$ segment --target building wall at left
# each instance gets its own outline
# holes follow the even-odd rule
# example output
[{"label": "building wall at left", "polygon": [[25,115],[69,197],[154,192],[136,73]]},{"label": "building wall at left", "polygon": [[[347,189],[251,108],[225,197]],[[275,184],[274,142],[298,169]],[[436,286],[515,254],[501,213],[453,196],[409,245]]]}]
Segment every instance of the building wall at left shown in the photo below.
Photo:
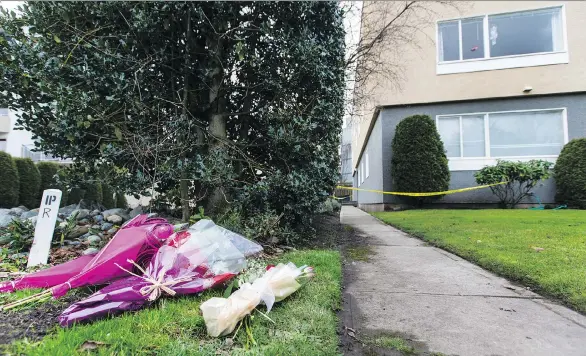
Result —
[{"label": "building wall at left", "polygon": [[6,141],[1,141],[0,148],[14,157],[23,157],[23,146],[30,145],[34,143],[31,132],[24,130],[20,130],[16,129],[16,124],[17,118],[15,112],[10,110],[6,111],[0,109],[0,119],[7,123],[7,129],[3,129],[0,132],[0,140],[4,140]]}]

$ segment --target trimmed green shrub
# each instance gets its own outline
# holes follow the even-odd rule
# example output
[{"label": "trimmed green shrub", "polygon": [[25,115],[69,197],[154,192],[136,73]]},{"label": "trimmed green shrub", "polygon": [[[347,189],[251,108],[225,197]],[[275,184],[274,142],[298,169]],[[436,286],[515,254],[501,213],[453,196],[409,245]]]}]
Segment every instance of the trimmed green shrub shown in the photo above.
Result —
[{"label": "trimmed green shrub", "polygon": [[40,181],[40,185],[38,197],[39,203],[42,196],[44,190],[51,189],[61,189],[57,183],[55,176],[60,168],[59,164],[52,162],[39,162],[36,166],[39,171],[41,180]]},{"label": "trimmed green shrub", "polygon": [[0,208],[11,208],[18,205],[19,191],[19,177],[17,168],[15,162],[9,154],[0,151]]},{"label": "trimmed green shrub", "polygon": [[19,204],[23,205],[30,209],[38,207],[40,202],[38,199],[38,195],[41,182],[41,177],[39,171],[33,161],[29,158],[14,158],[18,172],[20,185],[19,186]]},{"label": "trimmed green shrub", "polygon": [[128,204],[124,193],[118,192],[116,194],[116,208],[127,208],[128,206]]},{"label": "trimmed green shrub", "polygon": [[582,209],[586,209],[586,138],[575,139],[566,144],[562,150],[558,158],[554,169],[554,173],[557,189],[556,196],[556,200]]},{"label": "trimmed green shrub", "polygon": [[84,200],[94,203],[101,203],[102,201],[103,192],[102,191],[102,187],[100,182],[93,182],[91,183],[87,183],[83,185],[83,187],[85,191]]},{"label": "trimmed green shrub", "polygon": [[110,185],[106,184],[102,185],[102,205],[108,209],[114,208],[116,204],[116,202],[114,196],[114,192]]},{"label": "trimmed green shrub", "polygon": [[528,162],[517,162],[498,160],[496,166],[488,166],[475,173],[476,182],[481,185],[495,184],[505,182],[506,183],[489,187],[491,190],[499,199],[501,207],[506,208],[513,208],[524,198],[532,195],[531,191],[538,182],[546,179],[550,176],[553,163],[541,160],[532,160]]},{"label": "trimmed green shrub", "polygon": [[65,184],[64,182],[67,175],[67,168],[65,167],[60,167],[60,168],[57,173],[58,179],[58,186],[60,190],[61,188],[62,194],[62,195],[60,207],[63,207],[69,204],[69,190]]},{"label": "trimmed green shrub", "polygon": [[[391,174],[394,184],[394,190],[401,192],[435,192],[448,190],[450,179],[450,173],[448,167],[448,162],[442,141],[433,120],[428,115],[414,115],[404,119],[397,125],[395,135],[392,142]],[[440,198],[441,196],[431,197],[400,197],[406,201],[420,206],[424,203]]]},{"label": "trimmed green shrub", "polygon": [[78,204],[84,197],[84,193],[86,193],[81,188],[75,187],[69,191],[67,202],[68,205],[74,204]]}]

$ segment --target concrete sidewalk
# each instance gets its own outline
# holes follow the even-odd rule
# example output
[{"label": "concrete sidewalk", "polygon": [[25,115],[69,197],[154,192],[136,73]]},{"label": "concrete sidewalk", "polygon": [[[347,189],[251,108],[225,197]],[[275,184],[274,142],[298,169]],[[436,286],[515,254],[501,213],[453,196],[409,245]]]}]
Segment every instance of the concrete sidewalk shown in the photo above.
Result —
[{"label": "concrete sidewalk", "polygon": [[432,352],[441,352],[448,355],[476,356],[485,355],[547,355],[586,356],[586,317],[492,274],[452,254],[427,245],[421,241],[382,223],[368,214],[354,207],[344,206],[341,213],[341,223],[350,225],[366,236],[373,253],[368,262],[356,262],[347,265],[349,278],[345,291],[345,300],[350,301],[351,327],[361,334],[391,333],[401,335],[424,345]]}]

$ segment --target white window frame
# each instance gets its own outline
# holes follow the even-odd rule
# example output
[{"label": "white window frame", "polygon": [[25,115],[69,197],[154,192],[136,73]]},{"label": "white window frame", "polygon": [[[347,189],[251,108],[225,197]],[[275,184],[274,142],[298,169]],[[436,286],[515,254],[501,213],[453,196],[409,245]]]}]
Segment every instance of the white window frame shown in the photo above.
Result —
[{"label": "white window frame", "polygon": [[[498,159],[513,161],[528,161],[534,159],[540,159],[552,162],[557,160],[558,155],[515,156],[497,157],[490,156],[490,136],[488,115],[492,114],[515,113],[537,112],[550,111],[561,111],[563,134],[563,144],[565,145],[569,140],[568,136],[567,111],[565,106],[560,108],[551,108],[524,110],[515,110],[469,113],[436,115],[435,124],[439,128],[439,120],[443,117],[449,117],[483,115],[484,119],[485,151],[485,157],[448,157],[448,165],[450,171],[462,171],[479,170],[486,166],[496,164]],[[462,137],[460,138],[460,143],[462,149]],[[464,154],[461,148],[460,155]]]},{"label": "white window frame", "polygon": [[360,168],[361,166],[361,184],[363,184],[365,179],[364,165],[364,161],[362,159],[361,163]]},{"label": "white window frame", "polygon": [[361,184],[361,174],[360,165],[358,165],[357,172],[357,186],[359,187]]},{"label": "white window frame", "polygon": [[[450,19],[444,19],[436,21],[436,71],[437,75],[483,71],[528,67],[569,63],[569,58],[567,34],[567,28],[565,4],[506,12],[500,12],[481,15]],[[561,8],[562,36],[564,49],[561,51],[548,52],[514,55],[490,58],[490,55],[488,18],[490,16],[549,9],[555,8]],[[460,47],[462,46],[462,40],[461,21],[466,19],[483,17],[483,34],[484,38],[483,42],[485,57],[473,59],[462,59],[454,61],[441,62],[439,55],[439,25],[444,22],[455,21],[459,21],[459,39]],[[462,57],[462,50],[460,49],[460,57]]]}]

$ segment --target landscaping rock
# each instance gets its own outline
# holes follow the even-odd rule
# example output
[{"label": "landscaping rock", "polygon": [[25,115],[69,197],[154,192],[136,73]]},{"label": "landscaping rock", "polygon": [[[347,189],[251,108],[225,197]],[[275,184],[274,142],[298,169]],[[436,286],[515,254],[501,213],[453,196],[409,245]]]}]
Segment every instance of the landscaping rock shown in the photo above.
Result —
[{"label": "landscaping rock", "polygon": [[0,227],[6,227],[12,220],[16,220],[19,219],[15,216],[7,214],[3,215],[0,215]]},{"label": "landscaping rock", "polygon": [[83,240],[89,237],[90,235],[91,237],[91,233],[89,232],[88,232],[84,234],[79,237],[78,239]]},{"label": "landscaping rock", "polygon": [[29,252],[24,252],[20,253],[13,254],[9,257],[12,259],[16,259],[26,257],[28,257]]},{"label": "landscaping rock", "polygon": [[77,210],[78,206],[77,204],[71,204],[73,205],[66,206],[62,208],[59,209],[59,214],[64,214],[62,215],[69,216],[73,211]]},{"label": "landscaping rock", "polygon": [[99,249],[91,247],[87,249],[82,252],[83,255],[88,255],[95,254],[99,252]]},{"label": "landscaping rock", "polygon": [[25,212],[27,211],[25,210],[20,207],[16,207],[9,210],[9,214],[19,217]]},{"label": "landscaping rock", "polygon": [[32,209],[34,210],[27,211],[21,214],[21,219],[26,219],[31,217],[38,216],[38,209]]},{"label": "landscaping rock", "polygon": [[91,218],[92,217],[94,217],[100,214],[101,213],[100,210],[96,210],[98,209],[94,210],[90,213]]},{"label": "landscaping rock", "polygon": [[72,211],[70,215],[74,215],[77,214],[76,216],[76,220],[81,220],[89,216],[90,212],[89,210],[85,209],[76,209]]},{"label": "landscaping rock", "polygon": [[133,218],[141,214],[143,214],[143,207],[140,205],[138,205],[138,206],[131,210],[128,217]]},{"label": "landscaping rock", "polygon": [[38,217],[37,216],[33,216],[33,217],[28,218],[29,222],[30,220],[34,227],[35,226],[36,228],[37,219]]},{"label": "landscaping rock", "polygon": [[101,228],[101,226],[97,224],[94,225],[93,226],[92,224],[91,229],[96,230],[100,230]]},{"label": "landscaping rock", "polygon": [[108,217],[112,215],[115,215],[126,214],[124,209],[120,208],[116,208],[112,209],[106,210],[102,212],[103,217],[107,220]]},{"label": "landscaping rock", "polygon": [[107,231],[107,233],[111,235],[115,234],[115,233],[119,230],[115,227],[112,228]]},{"label": "landscaping rock", "polygon": [[102,240],[99,236],[95,235],[94,235],[87,237],[87,241],[92,245],[98,245],[100,244]]},{"label": "landscaping rock", "polygon": [[73,230],[68,236],[70,238],[76,238],[88,233],[89,229],[89,227],[87,226],[76,226]]},{"label": "landscaping rock", "polygon": [[90,224],[90,221],[87,219],[81,219],[83,220],[79,220],[78,223],[80,225],[86,225]]},{"label": "landscaping rock", "polygon": [[159,216],[158,213],[151,213],[147,215],[147,218],[154,218]]},{"label": "landscaping rock", "polygon": [[93,221],[97,223],[102,222],[104,219],[105,218],[101,215],[97,215],[93,216]]},{"label": "landscaping rock", "polygon": [[106,220],[109,222],[115,224],[120,224],[123,222],[123,218],[121,216],[117,215],[111,215],[106,218]]},{"label": "landscaping rock", "polygon": [[113,224],[111,223],[104,223],[101,228],[102,231],[106,231],[111,229],[113,226]]},{"label": "landscaping rock", "polygon": [[67,241],[68,244],[72,246],[77,246],[81,245],[81,242],[79,241]]}]

